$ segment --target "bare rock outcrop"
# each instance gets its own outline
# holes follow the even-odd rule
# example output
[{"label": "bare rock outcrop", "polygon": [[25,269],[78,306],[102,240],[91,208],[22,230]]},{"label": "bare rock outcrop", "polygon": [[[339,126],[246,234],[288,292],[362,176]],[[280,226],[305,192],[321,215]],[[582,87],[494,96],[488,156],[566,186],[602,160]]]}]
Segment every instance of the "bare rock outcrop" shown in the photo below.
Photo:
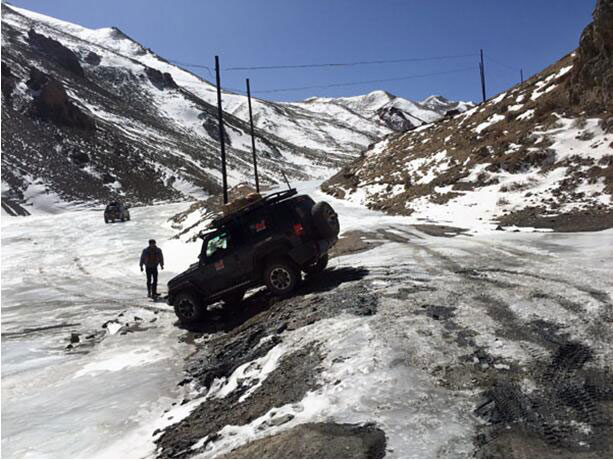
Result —
[{"label": "bare rock outcrop", "polygon": [[569,96],[572,103],[580,104],[589,111],[606,109],[610,109],[613,103],[613,0],[598,0],[593,14],[593,22],[586,27],[581,36],[576,59],[569,83]]},{"label": "bare rock outcrop", "polygon": [[85,130],[95,130],[95,125],[94,121],[73,103],[68,96],[62,84],[51,77],[35,68],[31,68],[30,77],[27,83],[28,87],[35,93],[31,113],[34,117],[60,125]]},{"label": "bare rock outcrop", "polygon": [[85,76],[83,69],[76,54],[56,40],[36,32],[31,28],[28,33],[28,40],[32,48],[47,56],[49,59],[70,72],[81,77]]}]

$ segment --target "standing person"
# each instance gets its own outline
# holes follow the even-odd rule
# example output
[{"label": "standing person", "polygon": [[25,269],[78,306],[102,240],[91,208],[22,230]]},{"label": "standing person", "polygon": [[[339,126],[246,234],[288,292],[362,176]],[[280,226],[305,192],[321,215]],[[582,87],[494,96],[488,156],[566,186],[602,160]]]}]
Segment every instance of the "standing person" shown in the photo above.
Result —
[{"label": "standing person", "polygon": [[155,299],[159,294],[157,292],[157,288],[158,272],[157,268],[158,263],[163,271],[164,268],[164,262],[162,250],[156,246],[156,241],[152,239],[149,242],[149,246],[145,248],[142,252],[140,260],[140,270],[143,271],[143,265],[146,269],[148,296]]}]

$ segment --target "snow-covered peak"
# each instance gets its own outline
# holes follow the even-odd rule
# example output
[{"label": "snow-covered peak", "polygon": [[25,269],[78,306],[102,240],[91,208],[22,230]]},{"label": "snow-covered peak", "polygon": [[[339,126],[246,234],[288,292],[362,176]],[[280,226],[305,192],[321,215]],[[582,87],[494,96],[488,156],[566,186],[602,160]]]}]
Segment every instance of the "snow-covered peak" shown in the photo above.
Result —
[{"label": "snow-covered peak", "polygon": [[61,20],[28,10],[10,5],[9,8],[24,17],[32,21],[34,27],[44,25],[55,29],[60,32],[72,35],[80,39],[127,56],[142,54],[146,52],[144,47],[129,37],[117,27],[107,27],[95,29],[90,29],[76,24]]},{"label": "snow-covered peak", "polygon": [[336,98],[331,98],[327,100],[344,106],[359,113],[374,113],[395,98],[395,96],[385,91],[377,90],[364,95]]},{"label": "snow-covered peak", "polygon": [[420,102],[421,105],[434,108],[438,107],[442,105],[446,105],[449,104],[449,100],[446,98],[440,95],[432,95]]}]

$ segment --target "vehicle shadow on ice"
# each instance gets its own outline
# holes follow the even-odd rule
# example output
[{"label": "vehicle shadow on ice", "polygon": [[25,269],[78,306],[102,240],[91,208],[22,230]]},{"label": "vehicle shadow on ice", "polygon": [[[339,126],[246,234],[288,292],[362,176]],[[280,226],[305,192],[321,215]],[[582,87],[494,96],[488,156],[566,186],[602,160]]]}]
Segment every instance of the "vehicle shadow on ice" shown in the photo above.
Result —
[{"label": "vehicle shadow on ice", "polygon": [[279,302],[284,301],[291,305],[298,305],[314,294],[321,294],[335,289],[345,283],[359,281],[368,275],[369,271],[364,267],[349,267],[345,266],[328,269],[320,273],[306,277],[293,295],[286,299],[272,296],[267,288],[260,289],[247,296],[243,301],[235,305],[224,305],[217,303],[209,307],[207,318],[201,324],[185,326],[178,321],[174,324],[180,328],[193,332],[203,333],[228,332],[240,326],[261,313],[266,311]]}]

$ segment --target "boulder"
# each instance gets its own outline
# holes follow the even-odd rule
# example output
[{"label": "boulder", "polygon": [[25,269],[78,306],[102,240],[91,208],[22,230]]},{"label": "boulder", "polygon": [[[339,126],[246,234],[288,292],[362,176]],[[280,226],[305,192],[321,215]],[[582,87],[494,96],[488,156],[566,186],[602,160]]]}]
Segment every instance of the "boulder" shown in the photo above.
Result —
[{"label": "boulder", "polygon": [[84,113],[70,100],[62,84],[34,68],[27,85],[38,93],[34,98],[31,112],[34,117],[60,125],[86,130],[95,130],[95,121]]},{"label": "boulder", "polygon": [[[212,138],[218,142],[220,142],[219,129],[219,125],[217,121],[214,117],[210,116],[206,116],[203,126],[206,131],[209,135]],[[224,126],[223,130],[224,140],[226,145],[231,145],[231,141]]]},{"label": "boulder", "polygon": [[90,65],[95,66],[99,65],[101,61],[101,57],[99,55],[92,51],[90,51],[85,58],[85,62]]},{"label": "boulder", "polygon": [[31,28],[28,33],[28,39],[31,47],[43,54],[51,60],[66,70],[81,77],[86,76],[75,53],[57,41],[36,32]]},{"label": "boulder", "polygon": [[163,73],[156,69],[146,67],[145,72],[151,83],[157,88],[161,90],[168,89],[175,89],[179,87],[168,72]]}]

